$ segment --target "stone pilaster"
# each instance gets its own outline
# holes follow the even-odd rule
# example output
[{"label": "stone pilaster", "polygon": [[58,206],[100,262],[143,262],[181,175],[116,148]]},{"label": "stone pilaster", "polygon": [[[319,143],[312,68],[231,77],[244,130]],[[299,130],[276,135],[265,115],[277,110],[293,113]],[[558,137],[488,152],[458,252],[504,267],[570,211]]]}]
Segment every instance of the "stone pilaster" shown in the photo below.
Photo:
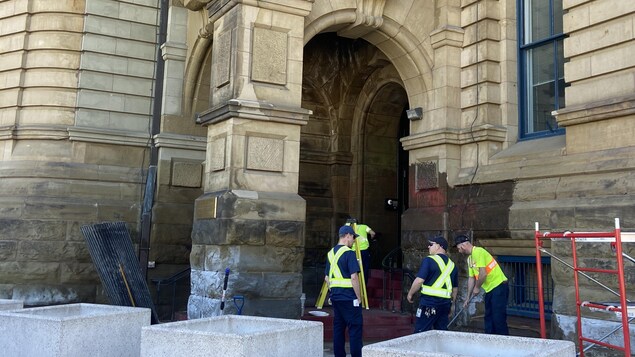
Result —
[{"label": "stone pilaster", "polygon": [[[214,23],[212,60],[211,109],[198,115],[198,122],[208,127],[207,150],[204,178],[205,193],[196,200],[192,238],[192,291],[188,306],[188,317],[197,318],[219,314],[225,268],[230,269],[227,297],[241,295],[245,297],[244,314],[294,318],[300,315],[300,296],[302,292],[302,268],[306,203],[297,193],[299,168],[300,127],[306,124],[310,111],[300,108],[303,40],[303,17],[311,7],[308,1],[267,2],[259,8],[239,2],[213,1],[208,4],[209,19]],[[228,303],[224,309],[235,311],[233,304]]]}]

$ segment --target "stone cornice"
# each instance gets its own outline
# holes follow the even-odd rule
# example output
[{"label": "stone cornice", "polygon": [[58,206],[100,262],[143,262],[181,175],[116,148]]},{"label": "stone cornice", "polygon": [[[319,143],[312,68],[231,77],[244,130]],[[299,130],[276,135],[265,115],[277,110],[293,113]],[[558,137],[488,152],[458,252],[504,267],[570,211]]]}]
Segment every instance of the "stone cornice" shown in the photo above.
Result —
[{"label": "stone cornice", "polygon": [[236,99],[231,99],[225,105],[200,113],[196,119],[197,123],[208,125],[217,123],[232,118],[237,118],[266,121],[302,125],[306,125],[312,111],[301,108],[293,108],[275,105],[270,103],[257,101]]},{"label": "stone cornice", "polygon": [[459,48],[463,48],[463,39],[465,31],[461,28],[456,26],[447,25],[433,31],[430,35],[430,40],[432,48],[435,49],[439,48],[443,46],[451,46]]},{"label": "stone cornice", "polygon": [[486,124],[474,128],[473,130],[446,128],[408,136],[400,139],[405,150],[411,150],[442,145],[461,145],[476,142],[488,141],[499,142],[504,142],[506,135],[506,129],[502,127],[496,126],[490,124]]},{"label": "stone cornice", "polygon": [[185,61],[187,53],[187,45],[180,43],[176,43],[168,41],[161,45],[162,57],[165,60],[172,60]]},{"label": "stone cornice", "polygon": [[635,114],[635,95],[633,94],[627,96],[583,104],[583,105],[568,107],[552,112],[556,118],[559,126],[564,127],[574,125],[582,124]]},{"label": "stone cornice", "polygon": [[0,140],[63,140],[68,139],[69,136],[65,126],[27,125],[21,125],[19,126],[10,126],[0,127]]},{"label": "stone cornice", "polygon": [[135,132],[100,128],[72,126],[67,128],[69,140],[74,141],[93,142],[111,144],[146,147],[150,145],[150,141],[148,133],[142,132]]},{"label": "stone cornice", "polygon": [[202,151],[206,151],[206,138],[204,137],[188,135],[182,135],[170,133],[161,133],[154,136],[156,147],[170,148],[191,150]]}]

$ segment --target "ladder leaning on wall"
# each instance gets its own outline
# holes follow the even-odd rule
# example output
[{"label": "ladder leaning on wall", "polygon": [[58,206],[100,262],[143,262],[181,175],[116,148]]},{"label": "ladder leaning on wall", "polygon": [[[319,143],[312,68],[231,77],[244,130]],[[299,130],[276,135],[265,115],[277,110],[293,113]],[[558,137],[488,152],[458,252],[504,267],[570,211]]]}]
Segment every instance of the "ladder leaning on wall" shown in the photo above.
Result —
[{"label": "ladder leaning on wall", "polygon": [[[535,225],[535,237],[538,285],[538,297],[539,301],[541,337],[546,339],[546,332],[541,262],[541,253],[547,254],[574,271],[574,279],[576,303],[579,356],[584,357],[584,352],[594,346],[598,345],[622,351],[626,357],[631,356],[631,350],[629,330],[629,323],[635,319],[635,305],[626,298],[626,286],[624,274],[624,256],[635,264],[635,259],[622,252],[622,242],[635,242],[635,233],[620,232],[619,218],[615,218],[615,230],[610,232],[569,232],[553,233],[549,232],[541,233],[537,221]],[[578,266],[576,244],[584,242],[608,242],[616,253],[617,269],[603,269]],[[592,310],[613,313],[621,319],[621,325],[600,339],[594,339],[583,336],[581,310],[582,306]],[[583,276],[619,297],[619,304],[581,301],[580,297],[579,280],[579,275]],[[543,248],[542,243],[545,239],[555,240],[560,239],[567,239],[571,241],[572,265],[557,257]],[[616,274],[620,291],[615,291],[587,274],[586,273]],[[625,340],[623,346],[602,342],[607,338],[621,329]],[[584,347],[583,342],[588,342],[588,346]]]}]

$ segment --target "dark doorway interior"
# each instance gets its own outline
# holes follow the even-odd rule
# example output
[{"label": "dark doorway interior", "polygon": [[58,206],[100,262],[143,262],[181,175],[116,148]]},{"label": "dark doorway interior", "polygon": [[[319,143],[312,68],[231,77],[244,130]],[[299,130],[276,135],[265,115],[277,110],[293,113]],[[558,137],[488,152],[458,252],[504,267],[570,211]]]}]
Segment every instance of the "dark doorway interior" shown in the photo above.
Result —
[{"label": "dark doorway interior", "polygon": [[[392,64],[377,48],[362,40],[353,40],[339,37],[332,33],[319,34],[305,46],[303,76],[303,107],[313,111],[308,124],[302,128],[300,147],[299,193],[307,202],[304,269],[304,290],[307,295],[307,303],[318,294],[323,280],[323,268],[327,251],[337,242],[337,228],[351,216],[373,228],[378,234],[377,240],[370,245],[373,253],[372,268],[381,268],[382,258],[400,245],[400,217],[406,203],[408,162],[407,153],[403,151],[399,139],[409,132],[409,123],[404,114],[408,106],[408,98],[398,74]],[[387,198],[400,202],[395,209],[386,206]]]}]

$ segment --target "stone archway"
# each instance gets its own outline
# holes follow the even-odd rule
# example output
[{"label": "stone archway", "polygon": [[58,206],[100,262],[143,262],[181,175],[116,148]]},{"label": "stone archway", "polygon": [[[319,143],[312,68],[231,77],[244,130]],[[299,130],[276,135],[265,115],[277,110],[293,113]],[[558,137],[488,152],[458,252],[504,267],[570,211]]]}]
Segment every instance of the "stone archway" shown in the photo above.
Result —
[{"label": "stone archway", "polygon": [[308,125],[302,128],[300,151],[300,171],[299,194],[306,200],[307,212],[305,239],[305,283],[304,290],[309,299],[317,295],[322,279],[322,272],[318,267],[324,263],[325,254],[336,241],[336,229],[345,222],[348,217],[355,217],[368,224],[381,234],[382,238],[373,248],[377,250],[373,260],[374,267],[379,267],[381,258],[399,243],[398,212],[385,210],[384,199],[398,195],[399,138],[401,118],[407,106],[407,95],[397,70],[376,47],[363,40],[353,40],[340,37],[331,32],[319,35],[305,46],[305,52],[302,107],[312,110]]}]

